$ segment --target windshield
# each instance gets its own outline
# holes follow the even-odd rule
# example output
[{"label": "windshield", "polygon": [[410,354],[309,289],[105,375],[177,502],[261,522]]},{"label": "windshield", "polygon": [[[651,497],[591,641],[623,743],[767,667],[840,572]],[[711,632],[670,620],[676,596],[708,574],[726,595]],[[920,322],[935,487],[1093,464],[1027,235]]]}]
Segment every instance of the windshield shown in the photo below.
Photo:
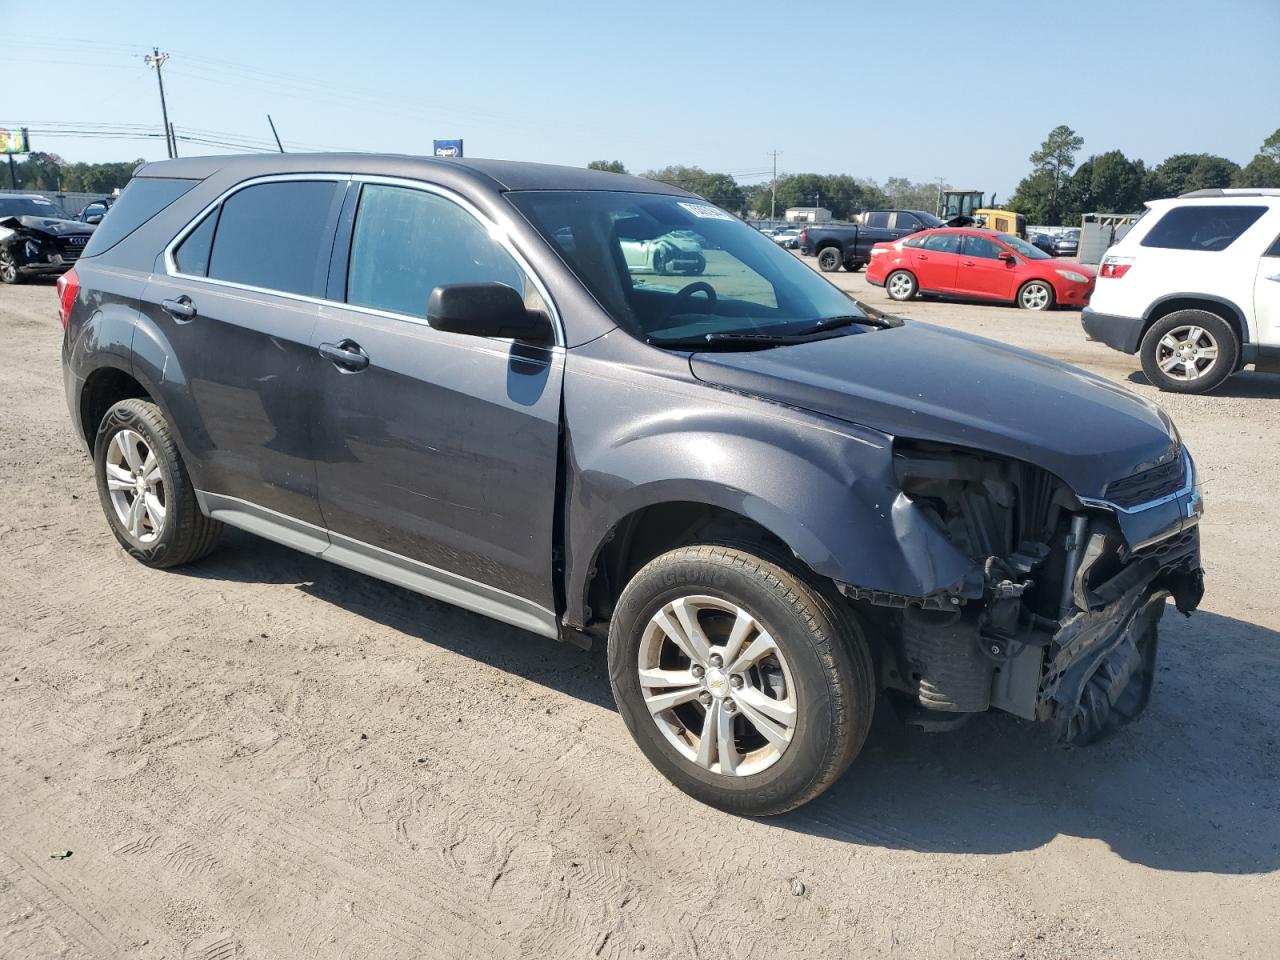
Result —
[{"label": "windshield", "polygon": [[516,191],[505,194],[623,329],[641,339],[659,342],[715,334],[788,335],[813,328],[820,321],[860,314],[855,302],[761,232],[701,199],[641,193],[590,191]]},{"label": "windshield", "polygon": [[1,197],[0,202],[0,217],[7,217],[32,216],[56,219],[66,219],[66,214],[56,205],[45,199],[15,197]]},{"label": "windshield", "polygon": [[1050,255],[1040,249],[1016,236],[1007,234],[998,234],[998,239],[1019,254],[1030,260],[1036,260],[1051,259]]}]

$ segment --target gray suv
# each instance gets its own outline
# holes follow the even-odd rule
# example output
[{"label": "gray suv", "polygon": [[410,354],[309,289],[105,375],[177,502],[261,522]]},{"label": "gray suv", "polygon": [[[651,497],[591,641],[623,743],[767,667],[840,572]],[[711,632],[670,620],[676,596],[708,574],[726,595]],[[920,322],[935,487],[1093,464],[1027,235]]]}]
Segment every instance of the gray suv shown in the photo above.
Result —
[{"label": "gray suv", "polygon": [[[864,308],[746,224],[696,196],[641,178],[513,162],[327,154],[183,159],[142,166],[59,289],[66,394],[74,426],[91,453],[102,507],[118,542],[141,563],[164,568],[200,560],[226,523],[545,636],[583,645],[606,640],[611,684],[621,716],[643,752],[678,788],[738,814],[779,814],[820,794],[859,753],[881,692],[913,726],[941,731],[992,707],[1047,724],[1061,743],[1087,743],[1141,711],[1153,683],[1157,626],[1169,597],[1185,613],[1200,602],[1199,498],[1193,461],[1161,409],[1099,378],[1042,357]],[[707,263],[695,279],[630,264],[626,248],[676,233],[698,243]]]}]

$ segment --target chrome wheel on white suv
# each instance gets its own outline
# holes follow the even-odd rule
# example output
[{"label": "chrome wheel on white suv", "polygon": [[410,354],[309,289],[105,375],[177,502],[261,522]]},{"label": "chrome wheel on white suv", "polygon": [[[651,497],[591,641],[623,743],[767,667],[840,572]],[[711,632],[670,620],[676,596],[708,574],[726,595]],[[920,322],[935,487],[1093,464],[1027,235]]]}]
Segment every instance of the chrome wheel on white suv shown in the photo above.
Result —
[{"label": "chrome wheel on white suv", "polygon": [[1146,333],[1141,344],[1141,359],[1144,373],[1153,384],[1166,391],[1188,393],[1207,392],[1220,384],[1235,368],[1238,346],[1234,331],[1222,318],[1202,310],[1190,309],[1175,312],[1157,321]]}]

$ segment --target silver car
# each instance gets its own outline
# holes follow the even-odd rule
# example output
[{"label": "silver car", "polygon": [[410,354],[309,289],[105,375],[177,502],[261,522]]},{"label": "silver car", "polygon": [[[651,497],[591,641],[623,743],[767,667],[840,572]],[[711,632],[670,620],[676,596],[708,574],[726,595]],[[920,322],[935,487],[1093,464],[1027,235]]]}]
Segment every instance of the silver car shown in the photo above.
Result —
[{"label": "silver car", "polygon": [[690,231],[676,230],[651,240],[621,239],[620,244],[626,264],[631,271],[648,269],[657,274],[701,275],[704,271],[707,263],[697,236]]}]

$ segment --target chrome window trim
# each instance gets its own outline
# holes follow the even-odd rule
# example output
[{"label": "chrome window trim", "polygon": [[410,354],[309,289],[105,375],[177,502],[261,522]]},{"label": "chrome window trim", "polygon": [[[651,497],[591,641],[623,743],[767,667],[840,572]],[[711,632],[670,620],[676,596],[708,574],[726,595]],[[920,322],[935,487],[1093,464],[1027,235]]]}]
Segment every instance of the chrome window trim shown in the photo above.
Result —
[{"label": "chrome window trim", "polygon": [[1195,475],[1194,464],[1185,446],[1181,450],[1184,473],[1184,485],[1179,489],[1165,496],[1130,507],[1124,507],[1102,498],[1077,497],[1081,502],[1088,506],[1112,510],[1126,514],[1135,514],[1167,504],[1187,495],[1195,489]]},{"label": "chrome window trim", "polygon": [[[230,187],[199,211],[163,249],[164,273],[169,277],[206,283],[229,288],[281,297],[305,303],[351,310],[374,316],[428,326],[425,316],[414,316],[335,300],[184,273],[178,269],[174,255],[177,248],[202,222],[209,214],[234,194],[249,187],[267,183],[297,181],[326,181],[340,183],[369,183],[414,189],[433,194],[454,203],[475,219],[493,241],[499,244],[513,259],[533,284],[550,312],[555,335],[555,346],[563,348],[567,342],[559,310],[546,285],[505,230],[464,197],[452,190],[426,181],[375,175],[327,173],[266,175],[242,181]],[[496,342],[514,342],[509,338],[482,338]]]}]

